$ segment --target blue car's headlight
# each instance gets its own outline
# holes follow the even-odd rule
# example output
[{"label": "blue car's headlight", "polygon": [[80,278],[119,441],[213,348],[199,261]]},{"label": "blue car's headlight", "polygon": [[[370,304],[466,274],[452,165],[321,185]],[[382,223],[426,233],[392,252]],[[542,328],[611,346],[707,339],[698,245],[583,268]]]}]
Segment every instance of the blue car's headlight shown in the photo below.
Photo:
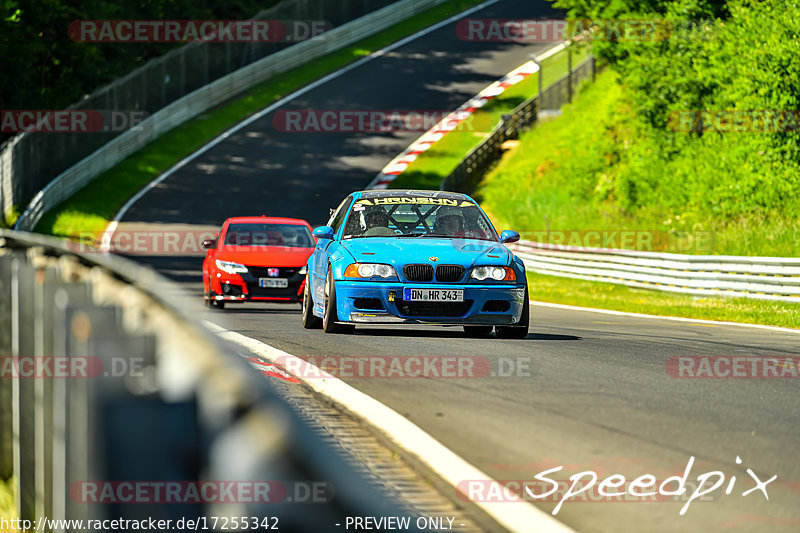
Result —
[{"label": "blue car's headlight", "polygon": [[239,263],[226,261],[216,260],[216,264],[217,268],[223,271],[231,274],[242,273],[248,273],[247,267]]},{"label": "blue car's headlight", "polygon": [[391,265],[370,263],[355,263],[348,266],[345,271],[345,277],[350,278],[365,278],[380,277],[385,279],[387,278],[396,277],[396,273],[394,269]]},{"label": "blue car's headlight", "polygon": [[473,269],[471,276],[472,279],[476,279],[480,281],[488,280],[499,281],[516,281],[516,275],[514,271],[511,267],[493,266],[478,266]]}]

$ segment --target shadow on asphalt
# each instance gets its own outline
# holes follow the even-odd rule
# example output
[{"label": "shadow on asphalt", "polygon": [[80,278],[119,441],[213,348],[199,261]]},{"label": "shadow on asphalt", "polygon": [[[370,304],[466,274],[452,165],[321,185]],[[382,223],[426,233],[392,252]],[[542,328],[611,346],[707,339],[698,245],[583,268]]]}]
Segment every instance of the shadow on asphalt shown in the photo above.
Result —
[{"label": "shadow on asphalt", "polygon": [[[357,327],[355,331],[354,335],[385,337],[392,336],[396,337],[439,338],[457,338],[478,340],[513,340],[511,339],[499,339],[493,334],[483,337],[470,337],[464,334],[460,326],[444,328],[439,328],[431,325],[431,329],[402,329],[399,327],[396,329],[384,329]],[[582,340],[580,336],[548,334],[531,333],[525,338],[516,341],[569,341]]]},{"label": "shadow on asphalt", "polygon": [[553,341],[571,341],[582,340],[582,337],[570,335],[544,334],[534,333],[530,334],[525,338],[528,340]]},{"label": "shadow on asphalt", "polygon": [[280,315],[295,315],[300,316],[301,312],[299,303],[295,304],[286,304],[286,309],[279,309],[271,308],[267,309],[263,308],[253,308],[241,307],[249,304],[243,303],[239,304],[235,303],[233,304],[226,304],[225,309],[221,310],[212,308],[212,312],[222,314],[228,313],[247,314]]}]

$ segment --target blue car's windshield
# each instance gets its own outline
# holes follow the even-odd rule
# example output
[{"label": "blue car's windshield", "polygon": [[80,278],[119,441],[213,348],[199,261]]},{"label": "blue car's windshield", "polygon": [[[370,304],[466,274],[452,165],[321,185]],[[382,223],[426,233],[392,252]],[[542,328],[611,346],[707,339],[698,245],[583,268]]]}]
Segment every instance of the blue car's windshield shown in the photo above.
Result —
[{"label": "blue car's windshield", "polygon": [[458,205],[404,204],[379,204],[378,200],[358,200],[351,209],[343,233],[343,238],[382,237],[415,238],[436,237],[498,241],[496,233],[477,204],[465,202],[452,202]]}]

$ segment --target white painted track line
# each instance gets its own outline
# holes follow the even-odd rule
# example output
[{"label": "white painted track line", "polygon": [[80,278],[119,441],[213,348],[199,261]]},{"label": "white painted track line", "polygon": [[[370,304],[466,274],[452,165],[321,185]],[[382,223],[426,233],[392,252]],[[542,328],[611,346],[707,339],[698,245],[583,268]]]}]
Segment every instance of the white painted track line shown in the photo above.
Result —
[{"label": "white painted track line", "polygon": [[664,320],[687,322],[724,326],[733,326],[753,328],[797,334],[800,334],[800,329],[796,329],[772,326],[725,321],[719,321],[681,317],[652,315],[648,314],[637,313],[586,307],[575,306],[530,300],[530,303],[536,306],[556,308],[568,310],[584,311],[612,315]]},{"label": "white painted track line", "polygon": [[[260,341],[228,330],[212,322],[204,321],[206,325],[219,336],[242,347],[250,353],[258,355],[275,364],[280,359],[285,368],[313,368],[313,373],[326,378],[304,380],[302,376],[297,375],[307,386],[366,422],[378,430],[396,446],[403,450],[437,475],[455,490],[459,483],[466,480],[490,480],[491,478],[448,449],[426,432],[395,411],[337,378],[289,353],[279,350]],[[506,502],[472,502],[504,528],[514,532],[565,533],[574,531],[546,513],[519,498],[515,498],[499,483],[492,481],[496,486],[485,490],[505,495]]]}]

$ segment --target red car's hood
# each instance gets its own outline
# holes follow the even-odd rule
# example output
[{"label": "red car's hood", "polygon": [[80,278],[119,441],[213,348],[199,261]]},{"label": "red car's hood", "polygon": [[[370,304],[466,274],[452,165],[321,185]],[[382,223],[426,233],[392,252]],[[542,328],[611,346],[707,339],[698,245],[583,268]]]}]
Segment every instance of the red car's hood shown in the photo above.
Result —
[{"label": "red car's hood", "polygon": [[215,259],[240,263],[247,266],[288,267],[305,265],[309,256],[313,253],[314,248],[305,248],[274,246],[237,246],[221,248],[216,252]]}]

